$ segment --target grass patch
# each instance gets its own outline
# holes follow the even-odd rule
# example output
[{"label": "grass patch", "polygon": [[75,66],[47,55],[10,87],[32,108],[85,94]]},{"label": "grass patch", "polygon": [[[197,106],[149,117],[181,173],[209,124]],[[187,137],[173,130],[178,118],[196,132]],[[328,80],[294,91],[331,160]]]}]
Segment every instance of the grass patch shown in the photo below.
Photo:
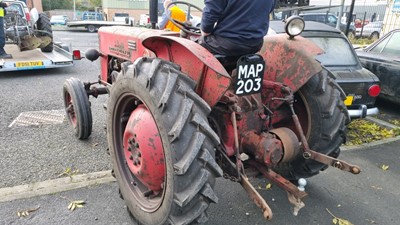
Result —
[{"label": "grass patch", "polygon": [[355,45],[362,45],[364,46],[372,44],[374,41],[374,40],[367,38],[351,38],[349,39],[352,44]]},{"label": "grass patch", "polygon": [[[394,137],[400,135],[400,128],[392,129],[388,129],[380,126],[375,123],[369,121],[364,119],[354,119],[347,127],[347,141],[345,145],[349,146],[354,145],[359,145]],[[397,125],[400,125],[400,121],[397,120],[390,123]]]}]

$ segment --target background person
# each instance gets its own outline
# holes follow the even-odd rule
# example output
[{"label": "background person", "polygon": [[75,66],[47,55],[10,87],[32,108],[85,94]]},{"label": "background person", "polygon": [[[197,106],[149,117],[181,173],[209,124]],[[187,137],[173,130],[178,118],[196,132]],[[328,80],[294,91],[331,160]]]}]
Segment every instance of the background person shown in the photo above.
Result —
[{"label": "background person", "polygon": [[172,31],[178,32],[181,30],[169,20],[168,21],[168,16],[171,18],[181,22],[185,22],[186,20],[186,13],[177,6],[175,5],[170,5],[167,9],[167,6],[173,1],[169,0],[165,0],[164,3],[164,12],[162,16],[161,20],[158,25],[159,25],[159,29],[171,30]]},{"label": "background person", "polygon": [[199,43],[213,54],[217,54],[231,56],[238,56],[255,53],[259,51],[263,44],[263,37],[267,34],[269,26],[269,15],[274,9],[275,0],[205,0],[205,6],[202,15],[201,28],[202,36]]},{"label": "background person", "polygon": [[1,0],[0,1],[0,58],[7,59],[12,58],[12,56],[11,54],[7,54],[4,49],[5,45],[5,39],[6,39],[4,31],[4,24],[5,8],[8,7],[8,3],[5,3]]}]

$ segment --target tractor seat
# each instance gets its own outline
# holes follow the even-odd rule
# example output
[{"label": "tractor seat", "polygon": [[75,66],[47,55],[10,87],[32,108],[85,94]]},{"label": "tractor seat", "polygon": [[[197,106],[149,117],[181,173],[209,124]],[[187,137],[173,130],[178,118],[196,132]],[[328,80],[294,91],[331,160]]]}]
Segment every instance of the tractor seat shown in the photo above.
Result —
[{"label": "tractor seat", "polygon": [[236,68],[237,62],[241,56],[234,56],[222,55],[216,54],[218,55],[214,55],[219,62],[223,65],[225,69],[229,72]]}]

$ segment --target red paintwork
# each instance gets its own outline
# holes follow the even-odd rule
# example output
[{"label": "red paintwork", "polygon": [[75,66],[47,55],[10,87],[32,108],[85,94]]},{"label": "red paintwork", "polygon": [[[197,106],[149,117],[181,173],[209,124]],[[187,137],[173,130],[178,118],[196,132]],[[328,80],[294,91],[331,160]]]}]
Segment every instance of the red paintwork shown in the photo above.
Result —
[{"label": "red paintwork", "polygon": [[[231,77],[215,57],[205,49],[193,41],[181,37],[176,33],[142,28],[124,27],[102,27],[99,31],[101,53],[103,54],[101,61],[102,70],[101,79],[107,82],[110,71],[109,66],[110,56],[133,62],[140,57],[157,57],[175,63],[181,67],[181,71],[187,75],[196,82],[195,92],[213,108],[220,101],[226,99],[230,102],[236,97],[231,95]],[[295,92],[322,69],[319,63],[313,59],[317,55],[324,52],[310,41],[301,37],[290,40],[286,34],[278,34],[276,35],[269,35],[265,37],[263,46],[259,53],[265,59],[266,65],[262,93],[253,95],[252,99],[248,97],[244,98],[238,98],[236,104],[242,110],[237,115],[237,125],[239,140],[246,131],[254,130],[258,135],[267,125],[265,118],[263,104],[272,110],[277,108],[284,102],[271,100],[273,98],[286,96],[283,89],[287,88]],[[218,121],[221,131],[221,136],[227,155],[231,156],[235,155],[234,146],[234,130],[229,114],[223,114]],[[274,114],[273,123],[286,119],[291,115],[284,112],[278,112],[281,114]]]},{"label": "red paintwork", "polygon": [[140,180],[146,187],[155,192],[161,191],[164,180],[165,172],[165,164],[163,148],[161,138],[160,138],[156,123],[151,114],[144,105],[139,105],[131,114],[125,130],[123,140],[124,152],[128,167],[134,176]]},{"label": "red paintwork", "polygon": [[196,87],[196,92],[212,107],[216,104],[230,85],[231,79],[229,75],[221,64],[211,53],[195,42],[187,39],[170,36],[156,36],[145,39],[143,45],[156,53],[158,57],[175,63],[181,66],[181,70],[199,84]]},{"label": "red paintwork", "polygon": [[[212,108],[215,105],[229,86],[231,82],[230,76],[214,56],[201,46],[194,42],[183,38],[175,37],[179,33],[156,30],[152,30],[143,28],[125,27],[119,27],[102,27],[99,31],[100,52],[104,55],[101,58],[101,68],[102,72],[101,77],[102,81],[107,81],[107,77],[110,72],[108,69],[108,56],[112,56],[133,62],[138,58],[143,56],[150,57],[156,57],[173,62],[181,66],[181,70],[190,77],[197,82],[196,91]],[[135,48],[129,47],[135,45]]]},{"label": "red paintwork", "polygon": [[259,53],[262,55],[266,63],[266,67],[264,76],[264,80],[280,82],[288,86],[294,92],[296,91],[308,81],[310,77],[316,74],[322,69],[319,63],[314,59],[316,55],[323,53],[323,50],[309,40],[306,39],[299,36],[290,40],[286,34],[277,34],[275,35],[267,35],[264,39],[264,44]]}]

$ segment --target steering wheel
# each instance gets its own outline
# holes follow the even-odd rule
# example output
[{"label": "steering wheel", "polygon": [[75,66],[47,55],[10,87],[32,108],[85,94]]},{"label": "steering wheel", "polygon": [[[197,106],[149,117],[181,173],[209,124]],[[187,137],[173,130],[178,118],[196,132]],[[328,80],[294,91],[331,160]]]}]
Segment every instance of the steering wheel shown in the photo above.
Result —
[{"label": "steering wheel", "polygon": [[172,23],[183,31],[189,34],[200,36],[201,35],[200,31],[200,27],[195,27],[190,24],[190,10],[192,7],[196,9],[201,12],[203,12],[203,10],[197,6],[187,2],[179,1],[175,1],[173,2],[172,2],[167,5],[165,10],[166,10],[172,5],[186,5],[188,9],[185,22],[182,22],[178,20],[171,18],[171,16],[170,14],[166,14],[169,21],[173,22]]}]

